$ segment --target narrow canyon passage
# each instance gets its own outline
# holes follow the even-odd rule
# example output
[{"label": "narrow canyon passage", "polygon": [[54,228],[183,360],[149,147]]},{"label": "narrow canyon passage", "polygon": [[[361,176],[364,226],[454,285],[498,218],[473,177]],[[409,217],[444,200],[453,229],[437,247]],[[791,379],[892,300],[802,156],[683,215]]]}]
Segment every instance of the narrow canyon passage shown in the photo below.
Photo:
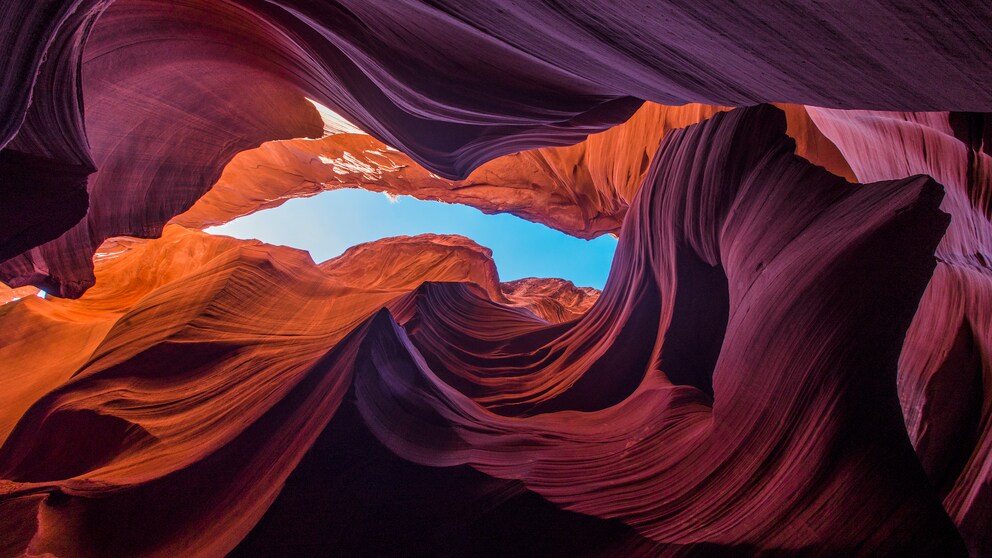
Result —
[{"label": "narrow canyon passage", "polygon": [[321,262],[339,256],[352,247],[390,237],[415,236],[426,234],[462,236],[490,250],[501,280],[507,281],[537,277],[555,277],[571,281],[578,286],[602,289],[609,273],[617,243],[613,235],[605,234],[591,240],[580,239],[545,226],[505,214],[487,215],[469,206],[421,200],[408,196],[392,197],[359,189],[345,189],[325,192],[310,198],[291,200],[278,207],[260,211],[219,226],[205,229],[208,233],[289,246],[308,251],[316,262]]},{"label": "narrow canyon passage", "polygon": [[0,557],[351,556],[990,556],[992,548],[992,5],[969,0],[914,5],[878,0],[843,5],[577,1],[267,0],[11,0],[0,5],[0,182]]}]

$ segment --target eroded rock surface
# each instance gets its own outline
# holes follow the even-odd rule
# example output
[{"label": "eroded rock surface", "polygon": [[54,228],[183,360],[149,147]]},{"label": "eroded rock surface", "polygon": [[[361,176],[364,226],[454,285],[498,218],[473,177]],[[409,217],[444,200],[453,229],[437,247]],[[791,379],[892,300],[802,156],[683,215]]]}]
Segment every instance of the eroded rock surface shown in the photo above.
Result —
[{"label": "eroded rock surface", "polygon": [[[275,544],[273,528],[297,517],[316,472],[324,469],[326,494],[346,494],[348,482],[373,483],[378,478],[424,478],[425,466],[442,468],[430,479],[460,495],[459,527],[477,533],[479,521],[513,533],[512,510],[551,514],[550,553],[562,553],[570,530],[579,530],[576,512],[596,519],[582,529],[603,534],[588,554],[768,551],[964,555],[964,543],[907,435],[896,382],[900,349],[937,262],[933,254],[950,220],[939,208],[943,188],[924,175],[855,185],[794,155],[783,112],[767,106],[726,112],[665,137],[624,222],[616,261],[603,294],[579,318],[552,324],[525,306],[506,303],[539,289],[526,282],[500,287],[485,249],[458,237],[399,238],[360,246],[318,267],[302,252],[170,227],[164,239],[109,246],[97,269],[117,267],[106,283],[75,301],[25,299],[5,305],[1,319],[22,327],[41,318],[20,319],[14,312],[62,312],[87,334],[67,330],[64,335],[95,340],[52,364],[48,383],[19,400],[32,399],[0,448],[1,505],[11,521],[2,541],[9,551],[68,555],[263,554]],[[301,525],[291,547],[306,554],[353,541],[347,527],[315,530]],[[429,527],[391,516],[405,541],[413,527],[436,547],[464,553],[479,539],[432,540]],[[390,470],[356,468],[367,455],[385,451],[399,457]],[[346,521],[341,512],[322,507],[308,522]],[[349,528],[374,532],[359,510]],[[535,493],[561,511],[535,507]]]},{"label": "eroded rock surface", "polygon": [[[623,556],[810,555],[985,556],[992,553],[992,87],[992,5],[965,0],[910,5],[883,0],[779,6],[765,3],[487,2],[400,0],[36,0],[0,4],[0,359],[0,556],[543,555]],[[318,266],[302,251],[195,231],[299,197],[345,186],[471,205],[487,212],[509,212],[583,238],[618,233],[621,245],[603,293],[544,277],[501,283],[487,249],[461,237],[431,235],[374,241]]]},{"label": "eroded rock surface", "polygon": [[[48,0],[5,5],[3,42],[9,53],[2,74],[5,92],[0,99],[0,166],[5,178],[0,277],[10,285],[35,284],[62,296],[76,297],[94,282],[88,259],[104,239],[118,235],[156,237],[166,222],[189,208],[216,181],[234,154],[272,140],[321,136],[321,116],[305,99],[318,101],[439,176],[461,180],[488,160],[533,148],[570,145],[628,119],[644,100],[670,106],[694,102],[728,106],[778,102],[856,109],[992,111],[992,62],[987,61],[989,5],[982,2],[947,2],[938,9],[879,0],[838,7],[798,7],[792,11],[740,2],[704,9],[667,2],[647,7],[596,0],[565,6],[536,2],[466,6],[460,2],[338,0],[334,2],[238,0]],[[613,219],[615,206],[608,198],[580,204],[582,217]],[[638,184],[633,174],[612,184],[622,189]],[[27,209],[49,199],[44,219]],[[592,226],[589,235],[616,225],[616,221]],[[634,169],[640,169],[641,153],[633,153]]]}]

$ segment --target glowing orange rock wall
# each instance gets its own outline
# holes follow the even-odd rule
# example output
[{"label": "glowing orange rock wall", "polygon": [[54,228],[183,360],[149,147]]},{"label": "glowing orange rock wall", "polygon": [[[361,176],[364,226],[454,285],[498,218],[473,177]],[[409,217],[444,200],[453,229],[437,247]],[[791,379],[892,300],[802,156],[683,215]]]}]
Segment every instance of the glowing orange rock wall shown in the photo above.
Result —
[{"label": "glowing orange rock wall", "polygon": [[[655,7],[627,10],[611,2],[588,1],[562,8],[533,1],[500,8],[448,2],[339,0],[334,2],[231,0],[46,0],[4,7],[10,65],[2,73],[6,92],[0,100],[0,168],[6,177],[0,277],[11,285],[35,284],[63,296],[76,297],[94,282],[88,260],[102,240],[117,235],[155,237],[168,220],[188,209],[218,178],[234,154],[272,140],[320,136],[323,125],[309,98],[321,103],[438,175],[459,180],[490,159],[532,148],[570,145],[628,119],[645,100],[669,106],[692,102],[733,106],[773,101],[834,107],[891,110],[990,110],[992,105],[985,82],[992,78],[992,64],[985,62],[989,9],[984,2],[947,2],[942,11],[875,0],[821,13],[811,7],[788,13],[766,7],[736,4],[702,10],[664,2]],[[609,220],[615,208],[595,198],[583,204],[594,218],[601,202]],[[45,219],[29,209],[48,201]],[[640,169],[641,153],[633,153],[633,169]]]},{"label": "glowing orange rock wall", "polygon": [[[979,1],[815,3],[787,6],[747,3],[352,0],[38,0],[3,2],[0,10],[0,280],[0,397],[0,556],[441,555],[808,555],[985,556],[992,553],[992,176],[991,4]],[[203,227],[320,190],[354,186],[511,212],[584,238],[617,231],[622,239],[610,279],[601,295],[547,278],[501,284],[486,249],[457,237],[400,238],[363,245],[319,266],[301,251],[206,235],[166,223]],[[370,135],[328,129],[328,111],[336,112]],[[27,284],[67,298],[39,299]]]},{"label": "glowing orange rock wall", "polygon": [[[500,302],[521,295],[519,287],[499,287],[484,249],[457,237],[402,238],[364,245],[318,267],[302,252],[171,228],[161,240],[110,245],[97,270],[114,268],[104,288],[73,302],[26,299],[6,305],[0,318],[24,328],[12,311],[62,311],[97,341],[76,352],[81,362],[57,366],[0,448],[0,505],[11,522],[2,539],[4,551],[82,555],[263,554],[273,543],[273,528],[319,505],[306,495],[319,463],[362,487],[377,476],[332,453],[390,451],[407,463],[441,467],[437,484],[457,488],[469,510],[488,500],[484,481],[464,465],[493,479],[490,490],[507,490],[497,509],[535,511],[527,494],[539,494],[562,509],[601,519],[587,528],[603,536],[604,553],[647,552],[766,550],[961,555],[966,548],[906,435],[896,384],[898,352],[936,262],[932,254],[948,224],[938,184],[922,176],[855,186],[793,155],[784,114],[769,106],[729,112],[667,136],[623,226],[616,264],[602,296],[577,320],[552,325],[525,308]],[[308,554],[352,539],[299,525],[297,550]],[[407,524],[398,515],[388,528],[326,510],[326,516],[361,534]],[[556,515],[552,541],[575,527],[573,515]],[[475,549],[471,539],[433,542],[456,553]],[[394,476],[425,474],[395,461]],[[463,517],[465,530],[491,516]],[[344,493],[333,482],[318,498]],[[21,355],[46,350],[24,344]]]},{"label": "glowing orange rock wall", "polygon": [[[267,143],[256,149],[239,153],[226,168],[219,181],[191,208],[171,221],[190,228],[204,228],[283,203],[288,199],[316,194],[322,191],[348,187],[469,205],[488,213],[508,212],[582,238],[593,238],[605,233],[618,233],[626,210],[641,183],[650,161],[666,131],[698,122],[725,108],[702,105],[671,107],[647,103],[626,122],[570,147],[543,148],[500,157],[479,167],[464,180],[448,181],[415,164],[410,158],[367,135],[340,132],[318,140],[292,140]],[[797,140],[798,154],[852,181],[854,176],[838,151],[814,126],[801,106],[785,105],[790,135]]]}]

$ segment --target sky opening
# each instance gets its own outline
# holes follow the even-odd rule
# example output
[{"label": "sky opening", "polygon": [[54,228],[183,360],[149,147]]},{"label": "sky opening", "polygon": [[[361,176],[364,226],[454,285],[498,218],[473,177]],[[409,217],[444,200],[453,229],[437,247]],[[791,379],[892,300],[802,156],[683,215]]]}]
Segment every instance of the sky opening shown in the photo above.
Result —
[{"label": "sky opening", "polygon": [[307,250],[317,263],[339,255],[351,246],[387,237],[430,233],[463,235],[492,250],[501,281],[508,281],[525,277],[558,277],[570,280],[577,285],[602,289],[608,275],[617,243],[609,234],[590,241],[573,237],[556,230],[507,214],[487,215],[469,206],[420,200],[407,196],[391,198],[383,194],[359,189],[343,189],[324,192],[313,197],[293,199],[278,207],[254,213],[218,227],[207,228],[207,232]]}]

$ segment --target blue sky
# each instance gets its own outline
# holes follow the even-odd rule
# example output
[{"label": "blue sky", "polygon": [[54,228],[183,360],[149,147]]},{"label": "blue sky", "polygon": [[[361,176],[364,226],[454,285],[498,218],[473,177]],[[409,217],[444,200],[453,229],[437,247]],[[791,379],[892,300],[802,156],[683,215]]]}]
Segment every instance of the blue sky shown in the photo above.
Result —
[{"label": "blue sky", "polygon": [[602,288],[608,275],[617,241],[609,235],[586,241],[508,214],[488,215],[468,206],[424,201],[402,195],[393,203],[385,195],[358,189],[346,189],[321,193],[314,197],[289,200],[281,206],[240,218],[219,227],[209,228],[208,232],[308,250],[317,263],[339,255],[350,246],[386,237],[430,233],[463,235],[491,249],[502,281],[528,277],[559,277],[571,280],[577,285]]}]

